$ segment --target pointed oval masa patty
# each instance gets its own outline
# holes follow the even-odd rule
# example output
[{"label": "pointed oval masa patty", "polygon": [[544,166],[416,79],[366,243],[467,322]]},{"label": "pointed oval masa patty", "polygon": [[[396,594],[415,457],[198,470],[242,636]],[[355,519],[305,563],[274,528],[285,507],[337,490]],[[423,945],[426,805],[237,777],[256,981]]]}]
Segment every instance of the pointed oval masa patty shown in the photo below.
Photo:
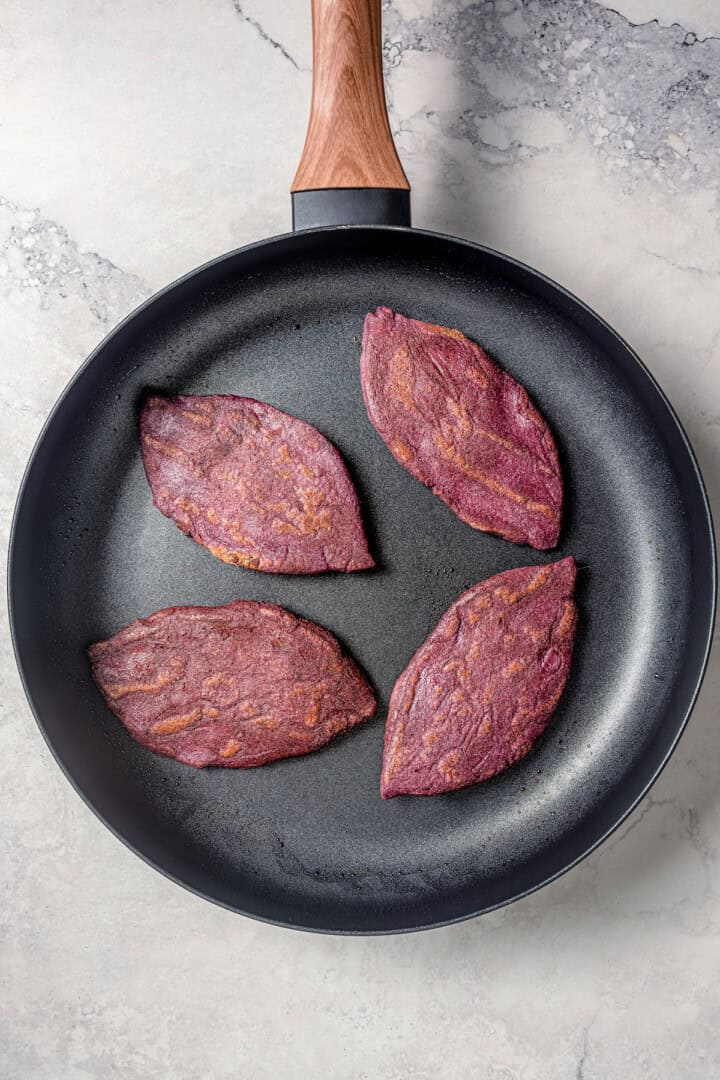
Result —
[{"label": "pointed oval masa patty", "polygon": [[543,550],[557,545],[562,511],[562,479],[554,440],[547,423],[528,398],[527,392],[460,331],[414,320],[382,307],[366,317],[361,360],[362,387],[369,418],[399,463],[442,498],[460,518],[478,530],[492,532],[517,543],[526,543]]},{"label": "pointed oval masa patty", "polygon": [[524,757],[549,723],[566,684],[570,668],[577,617],[573,594],[576,575],[575,561],[570,557],[553,564],[510,570],[483,581],[464,593],[448,610],[397,681],[391,697],[386,730],[381,792],[384,799],[403,794],[431,795],[452,791],[490,778]]},{"label": "pointed oval masa patty", "polygon": [[263,402],[232,395],[147,397],[139,417],[142,457],[156,507],[214,555],[226,562],[268,572],[311,575],[329,570],[352,571],[374,567],[365,539],[357,495],[340,454],[316,428]]},{"label": "pointed oval masa patty", "polygon": [[138,743],[156,752],[197,767],[212,765],[239,768],[258,766],[277,759],[305,754],[324,746],[336,735],[375,715],[375,696],[354,662],[341,652],[338,642],[328,631],[273,604],[239,601],[218,607],[177,607],[161,610],[122,629],[110,639],[94,644],[88,650],[93,676],[108,705]]}]

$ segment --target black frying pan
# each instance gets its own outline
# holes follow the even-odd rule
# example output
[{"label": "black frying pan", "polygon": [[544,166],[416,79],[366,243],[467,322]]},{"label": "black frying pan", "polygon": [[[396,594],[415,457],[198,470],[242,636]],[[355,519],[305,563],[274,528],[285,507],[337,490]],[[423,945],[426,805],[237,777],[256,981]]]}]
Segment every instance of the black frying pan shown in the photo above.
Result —
[{"label": "black frying pan", "polygon": [[[386,126],[378,62],[379,0],[315,0],[315,89],[313,115],[297,188],[326,188],[295,194],[296,225],[347,222],[354,226],[304,230],[233,252],[195,271],[144,304],[100,345],[63,394],[37,443],[20,492],[10,547],[9,595],[16,654],[31,706],[52,750],[76,789],[110,828],[153,866],[205,897],[255,917],[303,928],[339,932],[377,932],[422,928],[489,910],[541,886],[577,862],[617,826],[656,779],[684,728],[699,688],[709,648],[715,606],[715,554],[707,499],[691,448],[666,398],[632,351],[584,305],[544,277],[495,251],[407,227],[408,199]],[[529,391],[554,429],[560,446],[567,493],[566,520],[556,558],[572,552],[579,564],[580,630],[571,680],[550,729],[526,760],[494,780],[450,796],[380,801],[379,787],[385,708],[394,681],[444,610],[468,586],[503,569],[547,560],[547,555],[473,531],[393,460],[366,418],[357,372],[364,314],[382,302],[411,316],[460,328],[487,348]],[[364,667],[382,702],[377,719],[315,755],[245,771],[192,769],[138,747],[108,711],[91,680],[84,647],[155,609],[176,604],[220,604],[239,597],[274,601],[331,629]],[[154,510],[140,459],[137,423],[140,403],[148,389],[171,393],[231,392],[260,398],[315,424],[341,449],[359,489],[378,570],[304,578],[267,575],[225,566]],[[318,157],[329,106],[336,117],[335,135]],[[345,140],[349,123],[368,127],[361,138]]]}]

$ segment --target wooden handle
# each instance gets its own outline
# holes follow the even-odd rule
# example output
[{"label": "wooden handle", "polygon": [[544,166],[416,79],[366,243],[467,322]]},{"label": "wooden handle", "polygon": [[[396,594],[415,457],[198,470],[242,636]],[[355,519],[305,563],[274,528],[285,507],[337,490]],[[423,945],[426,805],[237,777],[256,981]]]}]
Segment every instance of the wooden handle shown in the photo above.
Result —
[{"label": "wooden handle", "polygon": [[310,116],[304,149],[291,191],[297,192],[321,189],[354,188],[410,189],[396,151],[387,116],[382,69],[381,34],[381,0],[312,0],[313,40],[313,84]]}]

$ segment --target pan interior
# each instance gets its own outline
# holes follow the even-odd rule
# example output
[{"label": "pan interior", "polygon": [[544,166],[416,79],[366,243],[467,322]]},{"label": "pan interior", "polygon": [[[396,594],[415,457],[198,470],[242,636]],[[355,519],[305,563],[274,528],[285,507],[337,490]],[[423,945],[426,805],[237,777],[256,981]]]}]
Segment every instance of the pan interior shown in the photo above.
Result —
[{"label": "pan interior", "polygon": [[[71,386],[36,452],[18,511],[10,585],[17,647],[32,704],[58,757],[87,799],[116,831],[160,868],[217,901],[261,917],[311,928],[358,931],[410,928],[452,919],[494,906],[536,886],[574,861],[622,816],[657,771],[677,736],[700,675],[712,612],[712,549],[702,488],[682,434],[651,380],[618,339],[582,307],[539,277],[491,252],[415,232],[355,229],[296,235],[233,254],[201,270],[147,306],[108,340]],[[92,685],[84,649],[129,622],[169,604],[221,604],[240,598],[274,601],[332,630],[362,666],[380,697],[378,718],[317,754],[252,770],[193,770],[135,745]],[[448,797],[380,801],[379,781],[386,706],[394,681],[445,609],[469,586],[496,572],[570,554],[578,561],[580,625],[571,680],[549,731],[524,762],[494,780]],[[261,574],[223,565],[154,510],[140,459],[137,424],[139,405],[148,392],[233,393],[257,397],[315,424],[341,450],[359,490],[377,571],[304,578]],[[363,317],[378,305],[464,330],[524,384],[550,423],[559,444],[566,488],[565,524],[557,552],[545,554],[473,531],[395,462],[367,420],[358,377]]]}]

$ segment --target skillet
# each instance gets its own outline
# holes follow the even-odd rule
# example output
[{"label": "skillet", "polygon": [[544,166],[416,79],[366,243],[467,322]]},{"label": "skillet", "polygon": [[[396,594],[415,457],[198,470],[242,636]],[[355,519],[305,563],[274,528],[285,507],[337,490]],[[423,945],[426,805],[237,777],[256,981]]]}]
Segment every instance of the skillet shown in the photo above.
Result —
[{"label": "skillet", "polygon": [[[111,830],[150,864],[202,896],[250,916],[297,928],[344,933],[377,933],[425,928],[477,915],[535,890],[581,860],[625,818],[659,774],[687,723],[706,666],[715,610],[716,562],[709,506],[692,449],[666,397],[630,348],[581,302],[538,272],[482,246],[410,228],[409,189],[387,124],[380,58],[380,0],[313,0],[314,74],[310,124],[293,192],[294,232],[231,252],[187,275],[142,305],[100,344],[67,387],[39,436],[18,497],[10,544],[9,605],[17,661],[32,710],[56,758],[79,793]],[[105,706],[91,679],[84,648],[156,609],[177,604],[222,604],[241,597],[276,602],[332,630],[364,669],[379,694],[378,718],[319,753],[253,770],[194,770],[137,746]],[[580,627],[571,679],[550,729],[524,762],[489,782],[443,798],[379,800],[385,707],[395,680],[438,619],[463,590],[492,573],[572,553],[579,564]],[[262,574],[227,566],[185,537],[153,508],[140,457],[137,421],[142,398],[148,393],[235,393],[259,398],[317,425],[341,450],[360,492],[376,571],[306,578]],[[475,532],[394,461],[367,420],[358,379],[363,316],[381,303],[411,316],[458,328],[485,347],[528,391],[550,423],[559,444],[566,489],[566,519],[557,552],[542,553]]]}]

